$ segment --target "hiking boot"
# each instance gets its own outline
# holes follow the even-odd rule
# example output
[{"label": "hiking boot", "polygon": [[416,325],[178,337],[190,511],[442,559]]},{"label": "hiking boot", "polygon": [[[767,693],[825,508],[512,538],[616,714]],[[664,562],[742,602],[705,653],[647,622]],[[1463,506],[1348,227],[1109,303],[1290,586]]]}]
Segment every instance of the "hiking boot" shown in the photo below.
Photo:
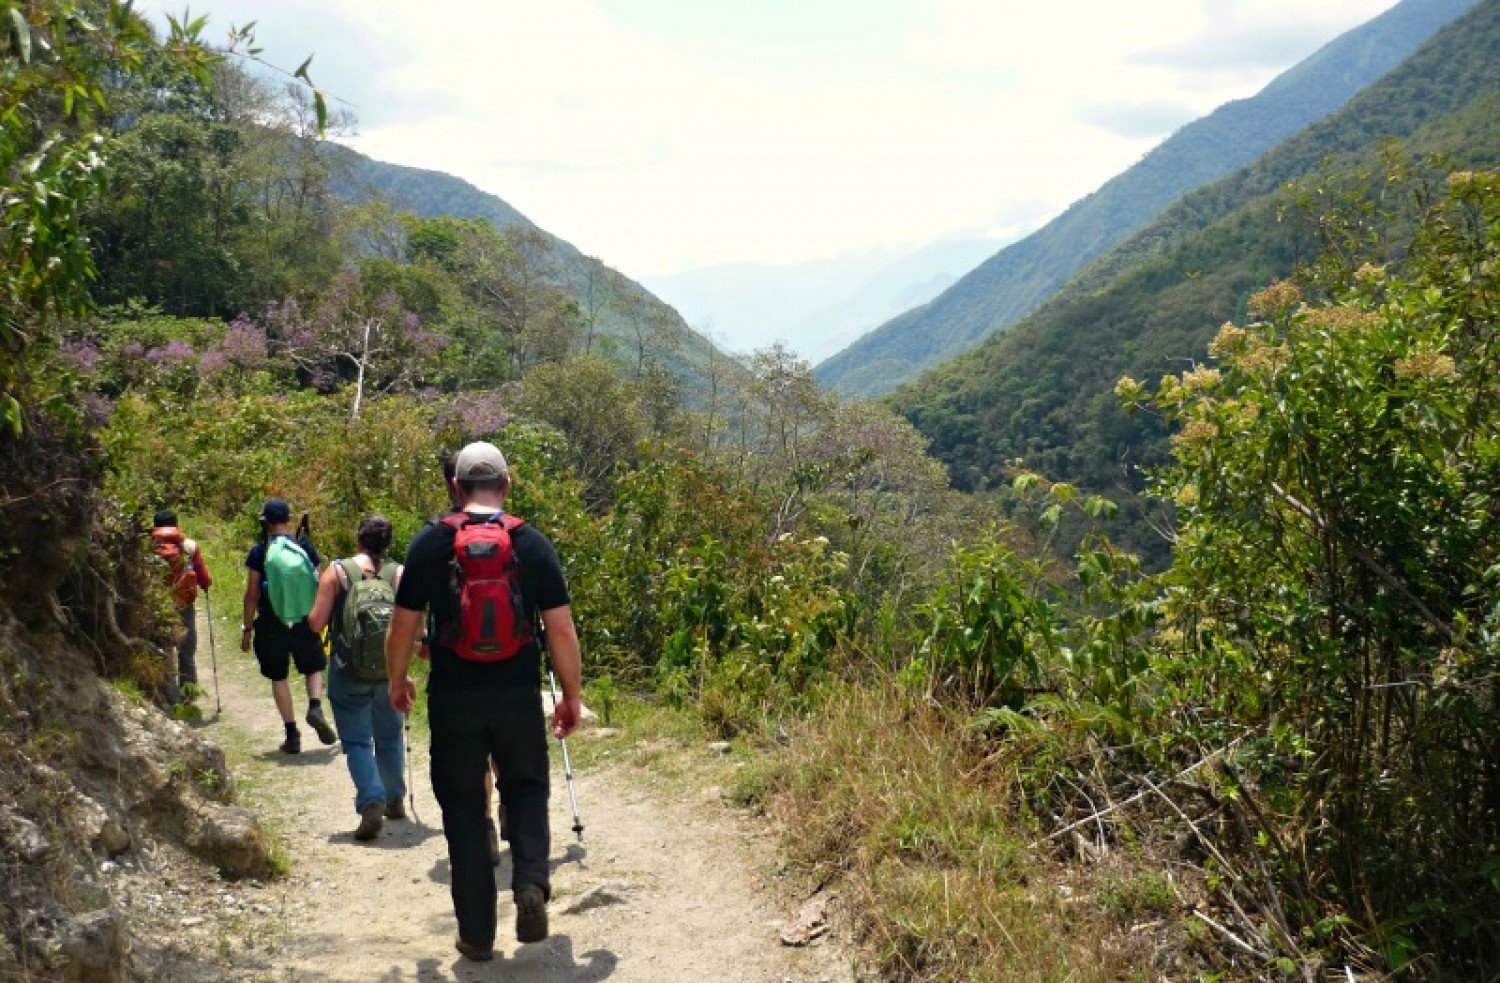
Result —
[{"label": "hiking boot", "polygon": [[534,884],[523,884],[514,891],[514,898],[516,909],[516,936],[519,943],[526,944],[540,942],[548,937],[548,919],[545,896],[541,887]]},{"label": "hiking boot", "polygon": [[383,825],[386,806],[376,801],[360,809],[361,821],[354,833],[354,839],[361,841],[370,841],[376,838]]},{"label": "hiking boot", "polygon": [[495,955],[492,947],[481,948],[466,942],[460,935],[455,937],[455,948],[463,956],[471,961],[480,962],[491,961]]},{"label": "hiking boot", "polygon": [[306,715],[306,721],[317,734],[321,742],[325,745],[332,745],[338,739],[335,731],[329,725],[323,714],[321,706],[310,707]]},{"label": "hiking boot", "polygon": [[501,858],[501,850],[498,832],[496,825],[492,820],[486,819],[486,829],[492,866],[498,866]]},{"label": "hiking boot", "polygon": [[403,820],[407,819],[407,812],[403,800],[397,799],[386,803],[384,809],[384,815],[386,819],[393,820]]},{"label": "hiking boot", "polygon": [[299,754],[301,750],[301,744],[300,731],[293,731],[287,733],[286,737],[279,747],[279,749],[283,754],[294,755]]}]

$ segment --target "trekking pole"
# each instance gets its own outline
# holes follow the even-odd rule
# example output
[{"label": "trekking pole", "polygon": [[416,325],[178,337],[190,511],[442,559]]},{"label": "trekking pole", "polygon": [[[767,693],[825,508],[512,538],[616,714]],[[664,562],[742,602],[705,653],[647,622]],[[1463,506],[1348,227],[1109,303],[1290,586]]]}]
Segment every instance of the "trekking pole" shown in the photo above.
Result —
[{"label": "trekking pole", "polygon": [[[411,714],[415,707],[415,699],[412,708],[402,715],[403,727],[403,737],[405,746],[406,776],[411,817],[414,823],[421,824],[415,805],[415,790],[416,782],[413,771],[411,728]],[[421,645],[424,651],[427,644],[425,635],[421,641]]]},{"label": "trekking pole", "polygon": [[406,765],[406,777],[412,821],[417,824],[421,822],[415,807],[415,786],[416,782],[413,773],[411,735],[410,710],[403,716]]},{"label": "trekking pole", "polygon": [[203,593],[206,607],[210,644],[211,661],[216,707],[216,716],[221,715],[222,711],[220,696],[220,687],[217,675],[216,650],[213,615],[210,595],[206,589]]},{"label": "trekking pole", "polygon": [[[573,820],[572,828],[579,842],[582,843],[584,827],[579,816],[569,753],[565,738],[559,737],[563,760],[566,786]],[[556,681],[546,637],[544,624],[538,621],[538,637],[547,666],[550,689],[553,701],[554,721],[559,703]]]}]

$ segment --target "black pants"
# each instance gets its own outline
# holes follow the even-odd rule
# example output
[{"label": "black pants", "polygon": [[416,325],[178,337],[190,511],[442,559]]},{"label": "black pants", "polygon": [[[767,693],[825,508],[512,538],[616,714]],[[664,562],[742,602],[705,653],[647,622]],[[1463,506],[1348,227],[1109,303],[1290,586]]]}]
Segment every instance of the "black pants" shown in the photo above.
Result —
[{"label": "black pants", "polygon": [[460,933],[466,942],[480,947],[493,945],[496,929],[497,890],[486,830],[484,777],[489,757],[498,765],[497,789],[506,820],[512,863],[512,888],[535,883],[550,899],[548,798],[549,792],[548,745],[540,691],[529,686],[488,691],[429,692],[429,716],[431,731],[431,775],[434,793],[441,808],[450,861],[452,896]]},{"label": "black pants", "polygon": [[196,685],[198,681],[195,658],[197,645],[196,614],[195,604],[178,610],[179,616],[186,631],[177,648],[178,666],[178,685],[192,683]]}]

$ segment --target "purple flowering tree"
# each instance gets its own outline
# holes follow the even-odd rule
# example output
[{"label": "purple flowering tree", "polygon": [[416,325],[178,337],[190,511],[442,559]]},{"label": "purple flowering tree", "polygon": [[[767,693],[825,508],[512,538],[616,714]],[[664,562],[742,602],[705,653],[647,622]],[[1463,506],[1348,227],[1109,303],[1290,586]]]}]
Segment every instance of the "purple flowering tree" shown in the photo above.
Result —
[{"label": "purple flowering tree", "polygon": [[291,360],[310,383],[321,391],[332,392],[348,384],[353,390],[350,419],[358,418],[367,392],[412,389],[420,383],[423,363],[442,349],[442,336],[424,329],[416,315],[404,309],[396,295],[390,292],[370,298],[357,272],[349,269],[336,278],[308,310],[292,298],[272,306],[267,315],[267,337],[271,350]]},{"label": "purple flowering tree", "polygon": [[91,338],[65,341],[62,345],[60,351],[63,362],[80,375],[88,377],[96,376],[103,355],[96,342]]},{"label": "purple flowering tree", "polygon": [[519,398],[519,387],[513,384],[496,389],[467,391],[454,397],[445,411],[435,418],[434,425],[440,431],[454,431],[462,442],[492,438],[508,424],[512,416],[511,407]]}]

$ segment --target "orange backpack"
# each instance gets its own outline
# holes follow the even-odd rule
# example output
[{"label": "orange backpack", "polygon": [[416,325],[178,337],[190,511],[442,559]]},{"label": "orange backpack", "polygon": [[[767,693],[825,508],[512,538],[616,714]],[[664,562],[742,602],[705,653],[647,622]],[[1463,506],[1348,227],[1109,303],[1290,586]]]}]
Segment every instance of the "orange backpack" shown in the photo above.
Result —
[{"label": "orange backpack", "polygon": [[153,552],[165,561],[167,567],[164,578],[167,587],[171,594],[174,605],[180,609],[188,607],[196,601],[199,587],[191,556],[185,548],[186,539],[176,526],[154,528],[151,534]]}]

